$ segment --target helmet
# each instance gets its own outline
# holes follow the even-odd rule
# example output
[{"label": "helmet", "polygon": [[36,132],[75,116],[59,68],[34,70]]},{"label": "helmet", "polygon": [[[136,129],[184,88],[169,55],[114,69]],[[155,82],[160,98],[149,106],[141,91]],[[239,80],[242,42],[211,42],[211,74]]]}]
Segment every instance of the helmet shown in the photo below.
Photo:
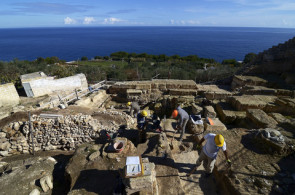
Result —
[{"label": "helmet", "polygon": [[131,104],[131,102],[127,102],[127,104],[125,105],[130,106]]},{"label": "helmet", "polygon": [[224,145],[224,138],[221,134],[217,134],[214,139],[216,146],[221,147]]},{"label": "helmet", "polygon": [[147,111],[143,110],[141,113],[142,116],[146,117],[147,115]]},{"label": "helmet", "polygon": [[176,110],[174,110],[172,114],[173,118],[176,118],[178,115],[178,111]]}]

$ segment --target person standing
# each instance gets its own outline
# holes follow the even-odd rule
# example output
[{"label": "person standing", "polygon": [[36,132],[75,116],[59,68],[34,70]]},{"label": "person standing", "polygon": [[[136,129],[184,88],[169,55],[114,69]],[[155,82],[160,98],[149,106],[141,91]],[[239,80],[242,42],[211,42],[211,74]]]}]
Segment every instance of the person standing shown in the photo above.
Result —
[{"label": "person standing", "polygon": [[138,102],[129,102],[128,101],[127,106],[130,106],[130,116],[134,117],[135,118],[136,118],[140,110],[140,106],[139,106]]},{"label": "person standing", "polygon": [[185,131],[185,128],[187,123],[189,119],[189,117],[188,113],[179,106],[178,106],[176,110],[174,110],[172,114],[173,118],[178,119],[177,129],[180,130],[181,135],[180,136],[180,140],[178,141],[182,141]]},{"label": "person standing", "polygon": [[206,171],[206,176],[210,176],[213,171],[213,170],[216,160],[219,150],[222,149],[228,164],[231,165],[231,162],[228,156],[226,149],[226,141],[225,143],[224,138],[221,134],[217,134],[209,133],[203,137],[197,145],[197,148],[200,147],[202,143],[206,140],[206,143],[203,147],[200,155],[196,162],[196,166],[187,174],[188,178],[201,164],[204,160],[203,164]]}]

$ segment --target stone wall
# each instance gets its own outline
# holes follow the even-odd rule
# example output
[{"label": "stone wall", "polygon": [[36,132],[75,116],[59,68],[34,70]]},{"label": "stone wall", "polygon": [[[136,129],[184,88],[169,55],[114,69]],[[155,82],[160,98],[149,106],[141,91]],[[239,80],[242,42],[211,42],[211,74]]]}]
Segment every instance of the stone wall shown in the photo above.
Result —
[{"label": "stone wall", "polygon": [[8,83],[6,84],[0,85],[0,107],[5,106],[13,106],[19,104],[20,100],[20,98],[13,83]]},{"label": "stone wall", "polygon": [[63,91],[74,92],[75,89],[79,90],[83,90],[88,88],[88,85],[87,80],[84,74],[79,74],[74,76],[58,79],[52,79],[52,77],[48,77],[40,78],[33,80],[26,81],[23,83],[29,83],[34,96],[35,97],[42,96],[48,94],[50,94],[56,91]]},{"label": "stone wall", "polygon": [[[117,132],[121,124],[113,122],[107,125],[107,126],[88,115],[77,114],[79,115],[75,115],[61,116],[54,119],[45,118],[34,114],[31,118],[32,124],[31,122],[34,144],[34,151],[45,150],[53,150],[57,149],[68,150],[72,150],[83,143],[92,141],[100,136],[100,131],[103,130],[110,132]],[[13,122],[4,127],[0,132],[0,156],[7,156],[15,154],[28,153],[32,150],[32,143],[31,134],[29,131],[29,121],[19,121],[17,122]],[[128,114],[117,112],[109,112],[103,111],[97,113],[101,115],[111,115],[115,117],[121,117],[126,118],[127,127],[135,124],[133,120]]]},{"label": "stone wall", "polygon": [[268,82],[264,79],[254,76],[242,76],[234,75],[233,80],[231,86],[232,89],[239,88],[237,87],[242,87],[246,85],[261,86],[267,86]]},{"label": "stone wall", "polygon": [[168,80],[154,79],[156,80],[148,81],[136,81],[122,82],[118,82],[114,85],[110,87],[109,92],[113,94],[126,94],[127,90],[129,89],[133,89],[140,90],[144,93],[149,92],[156,90],[158,90],[162,92],[168,92],[168,90],[174,89],[178,89],[178,91],[181,91],[181,89],[185,89],[196,90],[196,83],[192,80]]}]

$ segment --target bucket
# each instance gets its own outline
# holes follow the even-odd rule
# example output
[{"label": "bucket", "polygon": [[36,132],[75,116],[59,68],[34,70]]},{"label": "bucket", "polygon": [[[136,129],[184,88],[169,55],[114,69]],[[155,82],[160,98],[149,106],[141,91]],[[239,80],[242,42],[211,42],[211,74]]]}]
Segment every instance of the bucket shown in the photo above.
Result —
[{"label": "bucket", "polygon": [[115,151],[119,153],[120,152],[122,151],[124,147],[124,143],[122,142],[116,142],[114,145],[114,147]]}]

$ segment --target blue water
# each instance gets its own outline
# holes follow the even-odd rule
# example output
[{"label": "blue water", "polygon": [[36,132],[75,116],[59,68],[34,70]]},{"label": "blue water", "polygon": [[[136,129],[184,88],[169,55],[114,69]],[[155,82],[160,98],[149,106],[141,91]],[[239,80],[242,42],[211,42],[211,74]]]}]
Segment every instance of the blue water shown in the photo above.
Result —
[{"label": "blue water", "polygon": [[89,59],[95,56],[105,56],[118,51],[154,54],[161,54],[172,55],[177,54],[181,56],[194,55],[206,58],[212,58],[218,61],[225,59],[230,59],[243,60],[245,55],[251,52],[258,53],[280,43],[282,43],[295,36],[295,29],[259,28],[200,27],[98,27],[92,28],[35,28],[13,29],[0,29],[0,60],[5,61],[9,61],[17,58],[21,60],[33,60],[39,57],[44,57],[56,56],[67,61],[74,60],[86,55]]}]

